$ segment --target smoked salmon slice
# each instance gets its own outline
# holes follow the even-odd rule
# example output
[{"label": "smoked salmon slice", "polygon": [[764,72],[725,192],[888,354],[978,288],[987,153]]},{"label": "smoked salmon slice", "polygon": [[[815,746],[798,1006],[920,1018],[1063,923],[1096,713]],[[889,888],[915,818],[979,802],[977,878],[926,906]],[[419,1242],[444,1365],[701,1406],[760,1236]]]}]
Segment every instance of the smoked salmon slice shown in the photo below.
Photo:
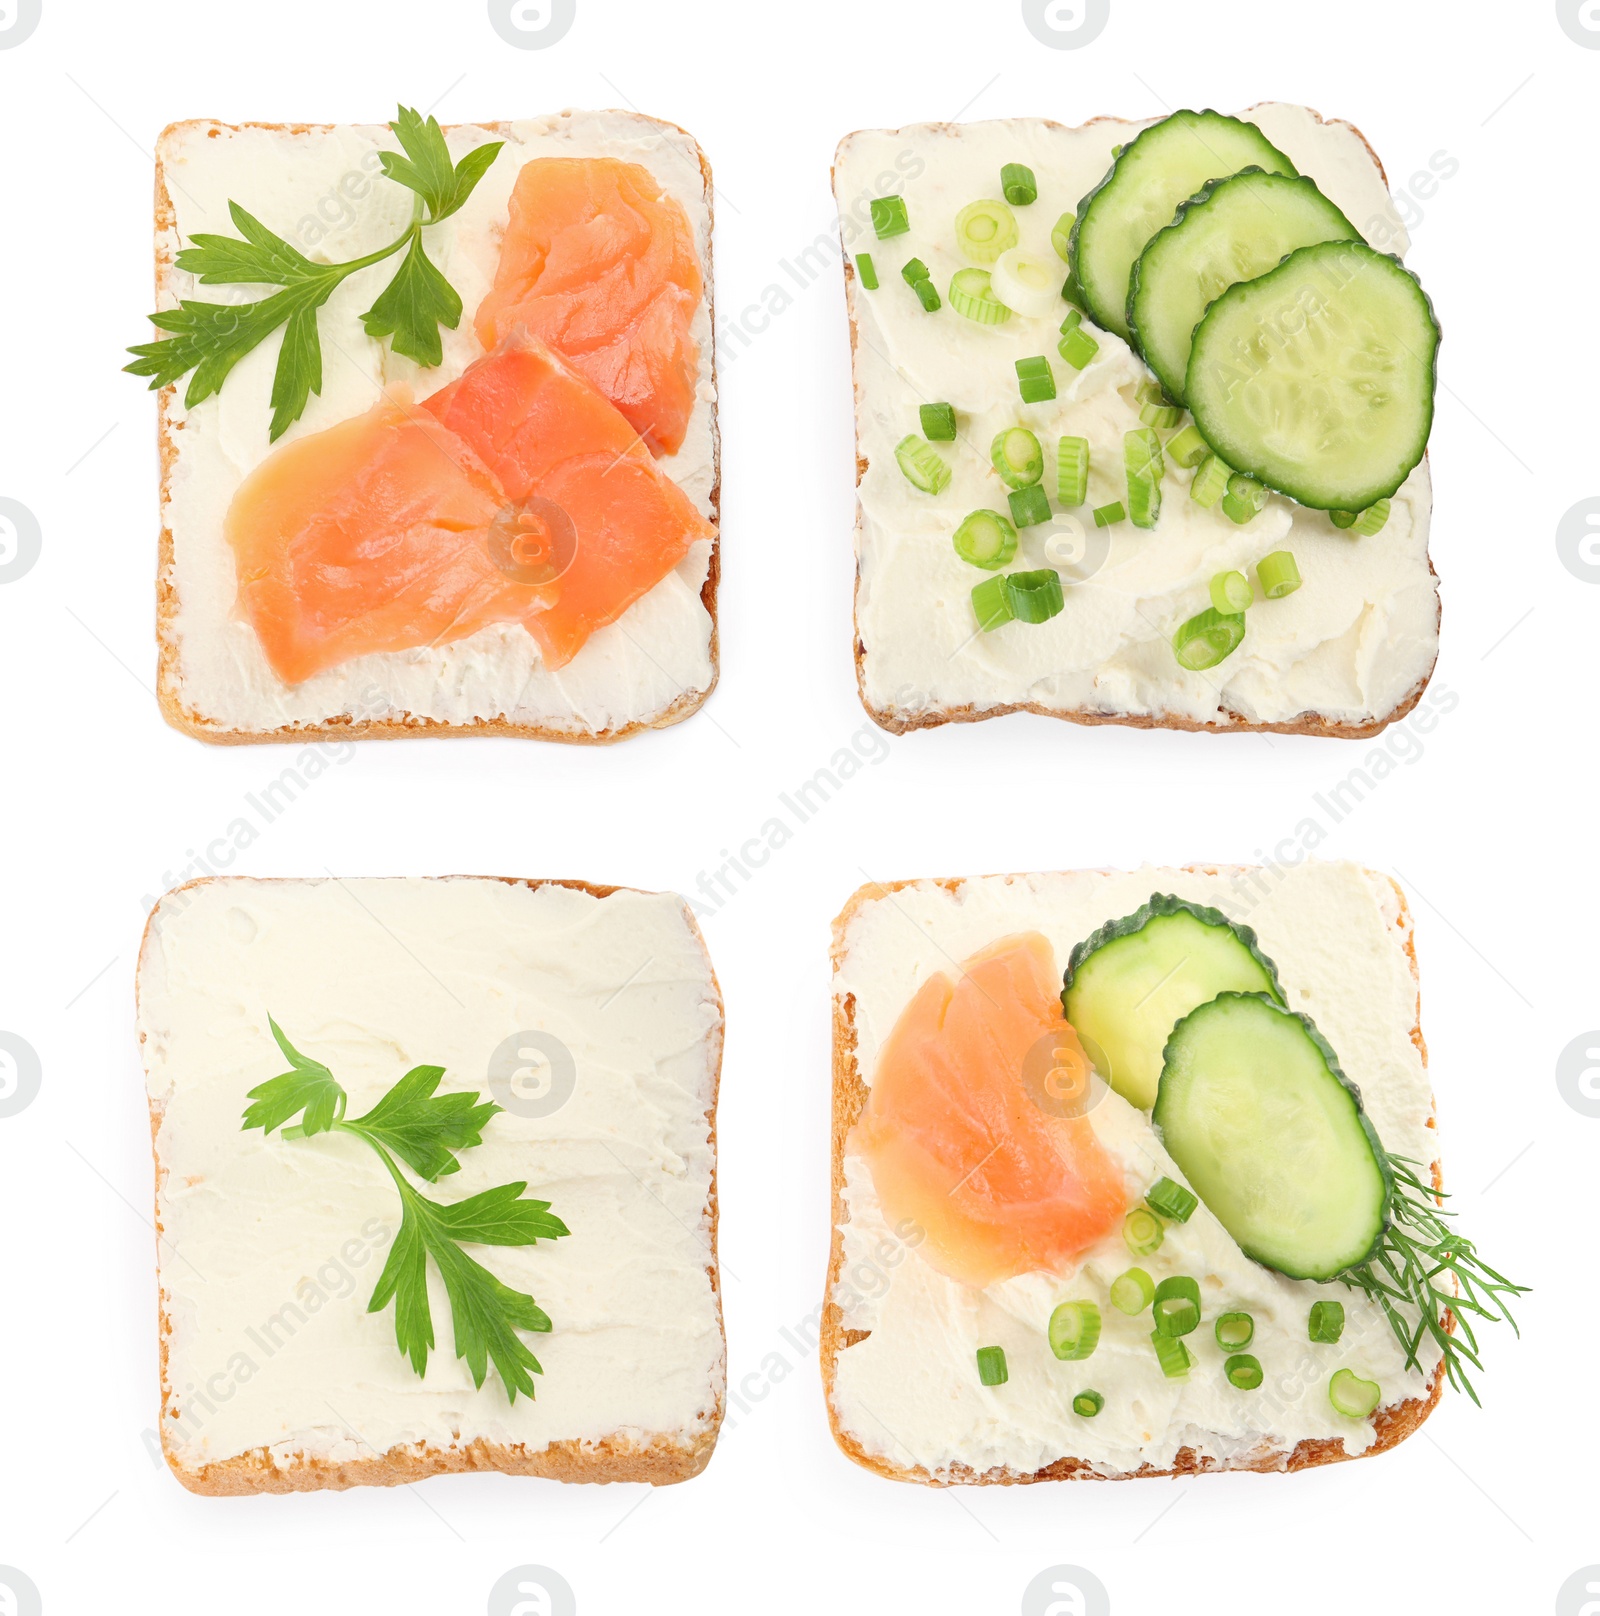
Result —
[{"label": "smoked salmon slice", "polygon": [[246,478],[231,503],[223,529],[235,556],[241,612],[253,626],[273,671],[289,685],[369,652],[389,652],[459,639],[494,621],[526,619],[555,600],[555,585],[518,582],[492,560],[483,538],[507,502],[498,482],[466,444],[408,401],[386,399],[366,414],[281,446]]},{"label": "smoked salmon slice", "polygon": [[654,453],[673,454],[682,446],[695,402],[699,355],[690,328],[705,288],[686,212],[643,166],[610,158],[539,158],[522,166],[514,186],[496,276],[474,319],[483,348],[491,351],[521,326],[556,350],[616,406]]},{"label": "smoked salmon slice", "polygon": [[550,667],[563,667],[596,629],[614,621],[684,558],[693,542],[711,539],[714,531],[679,486],[663,473],[624,417],[542,343],[520,331],[427,401],[423,407],[486,464],[513,505],[537,500],[540,517],[551,518],[559,587],[554,602],[526,621]]},{"label": "smoked salmon slice", "polygon": [[519,622],[538,639],[546,667],[564,667],[597,629],[615,621],[714,531],[679,487],[662,472],[631,426],[594,387],[523,330],[419,406],[387,399],[365,415],[283,445],[245,479],[229,508],[224,531],[235,555],[241,612],[254,627],[273,670],[290,685],[357,656],[449,643],[495,622]]},{"label": "smoked salmon slice", "polygon": [[1063,1017],[1053,951],[1044,936],[1032,933],[1004,939],[964,963],[958,981],[941,972],[925,982],[900,1017],[882,1050],[863,1115],[849,1145],[865,1157],[883,1210],[892,1224],[910,1218],[927,1236],[921,1252],[938,1270],[964,1284],[979,1288],[1032,1271],[1059,1271],[1117,1227],[1127,1207],[1123,1173],[1095,1135],[1089,1116],[1048,1098],[1062,1092],[1053,1081],[1065,1071],[1087,1075],[1088,1067],[1075,1033]]}]

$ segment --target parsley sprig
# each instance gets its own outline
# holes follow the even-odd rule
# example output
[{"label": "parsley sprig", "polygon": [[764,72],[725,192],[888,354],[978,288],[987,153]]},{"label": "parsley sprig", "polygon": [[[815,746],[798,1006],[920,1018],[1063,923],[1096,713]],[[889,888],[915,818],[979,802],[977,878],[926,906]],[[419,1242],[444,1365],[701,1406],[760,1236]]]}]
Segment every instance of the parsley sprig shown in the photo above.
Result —
[{"label": "parsley sprig", "polygon": [[457,328],[464,308],[459,295],[426,253],[423,231],[460,210],[505,143],[482,144],[453,164],[439,123],[403,106],[390,126],[403,150],[379,153],[384,176],[414,192],[413,216],[406,230],[394,241],[363,257],[337,264],[315,263],[232,200],[228,209],[240,237],[201,233],[176,255],[176,266],[197,276],[202,285],[237,284],[272,285],[282,289],[256,302],[221,304],[189,300],[150,316],[152,323],[169,337],[128,349],[136,358],[125,370],[150,379],[154,391],[193,372],[184,400],[189,409],[219,391],[236,363],[282,326],[284,335],[272,386],[270,440],[275,442],[305,411],[310,395],[322,393],[323,367],[318,312],[345,278],[405,251],[397,273],[361,319],[368,335],[389,338],[394,351],[429,367],[442,363],[441,327]]},{"label": "parsley sprig", "polygon": [[543,1369],[518,1332],[550,1332],[553,1322],[530,1295],[513,1290],[462,1250],[462,1245],[526,1246],[569,1234],[564,1223],[549,1212],[549,1202],[523,1199],[526,1182],[502,1185],[450,1205],[422,1196],[402,1172],[396,1157],[428,1184],[461,1170],[457,1152],[482,1144],[482,1129],[502,1108],[471,1093],[436,1093],[445,1068],[421,1065],[408,1072],[362,1117],[346,1120],[346,1094],[327,1066],[300,1053],[270,1016],[271,1033],[292,1069],[250,1090],[242,1127],[299,1139],[339,1130],[362,1138],[380,1157],[400,1193],[402,1224],[368,1306],[375,1313],[394,1303],[397,1346],[421,1377],[436,1343],[426,1283],[430,1256],[443,1281],[454,1322],[455,1348],[481,1389],[491,1361],[513,1404],[519,1391],[534,1398],[532,1375]]}]

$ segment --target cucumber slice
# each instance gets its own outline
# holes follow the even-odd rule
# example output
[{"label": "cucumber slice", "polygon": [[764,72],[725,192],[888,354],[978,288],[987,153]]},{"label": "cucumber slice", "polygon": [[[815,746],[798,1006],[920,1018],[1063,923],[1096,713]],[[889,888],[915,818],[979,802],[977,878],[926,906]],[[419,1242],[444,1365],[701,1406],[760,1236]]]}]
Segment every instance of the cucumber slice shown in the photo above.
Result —
[{"label": "cucumber slice", "polygon": [[1252,164],[1272,173],[1295,175],[1296,168],[1253,124],[1209,111],[1181,111],[1144,130],[1124,147],[1108,174],[1080,204],[1070,243],[1072,268],[1090,314],[1101,327],[1128,337],[1127,311],[1132,268],[1152,236],[1172,221],[1176,208],[1209,181],[1231,175]]},{"label": "cucumber slice", "polygon": [[1152,236],[1133,268],[1128,303],[1128,320],[1132,340],[1171,398],[1184,404],[1189,354],[1194,330],[1210,304],[1232,285],[1261,276],[1298,248],[1333,240],[1361,240],[1360,233],[1309,177],[1269,173],[1252,168],[1210,183],[1178,209],[1175,221]]},{"label": "cucumber slice", "polygon": [[1186,397],[1201,435],[1227,464],[1309,507],[1361,511],[1395,492],[1425,453],[1432,422],[1439,332],[1429,300],[1414,276],[1395,259],[1353,240],[1299,248],[1267,275],[1235,285],[1215,300],[1195,331],[1186,381]]},{"label": "cucumber slice", "polygon": [[1194,1010],[1175,1026],[1167,1045],[1152,1121],[1191,1186],[1248,1256],[1294,1279],[1329,1280],[1370,1260],[1383,1246],[1394,1186],[1388,1159],[1352,1084],[1311,1021],[1263,995],[1225,992]]},{"label": "cucumber slice", "polygon": [[1066,1017],[1083,1039],[1096,1045],[1095,1062],[1102,1077],[1131,1103],[1148,1110],[1156,1100],[1165,1047],[1176,1023],[1195,1008],[1227,990],[1264,993],[1281,1002],[1283,997],[1273,962],[1261,953],[1252,930],[1230,921],[1217,910],[1169,895],[1155,894],[1137,913],[1103,926],[1073,950],[1064,978],[1063,1005]]}]

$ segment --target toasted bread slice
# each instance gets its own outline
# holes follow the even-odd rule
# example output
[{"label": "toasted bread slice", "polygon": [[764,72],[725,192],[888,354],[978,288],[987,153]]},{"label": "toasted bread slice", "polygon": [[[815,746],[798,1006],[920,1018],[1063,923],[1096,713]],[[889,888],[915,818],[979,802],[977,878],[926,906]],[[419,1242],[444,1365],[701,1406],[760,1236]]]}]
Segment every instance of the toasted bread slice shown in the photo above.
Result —
[{"label": "toasted bread slice", "polygon": [[[1100,1420],[1029,1427],[1028,1387],[1012,1382],[1015,1399],[988,1393],[980,1415],[999,1429],[982,1454],[965,1452],[940,1423],[917,1430],[918,1411],[955,1407],[978,1386],[973,1360],[939,1337],[938,1318],[963,1332],[979,1312],[991,1325],[1020,1300],[1015,1290],[992,1311],[990,1292],[963,1291],[953,1312],[921,1318],[915,1346],[905,1333],[908,1312],[894,1315],[895,1351],[847,1387],[850,1354],[870,1347],[897,1283],[953,1296],[957,1290],[915,1253],[918,1233],[886,1228],[865,1165],[851,1151],[850,1134],[866,1106],[875,1058],[895,1018],[921,981],[1009,932],[1037,929],[1051,935],[1061,965],[1073,941],[1158,891],[1175,891],[1249,920],[1267,954],[1276,957],[1295,1007],[1309,1009],[1326,1031],[1385,1015],[1380,1052],[1356,1078],[1396,1151],[1430,1161],[1436,1187],[1441,1181],[1422,1033],[1412,922],[1403,892],[1390,878],[1352,866],[1311,864],[1294,870],[1198,865],[1179,870],[1094,871],[873,884],[857,890],[833,924],[832,1232],[819,1352],[830,1424],[840,1448],[856,1462],[890,1479],[940,1486],[1188,1475],[1220,1470],[1294,1471],[1386,1451],[1416,1430],[1437,1405],[1444,1366],[1386,1376],[1386,1391],[1401,1386],[1350,1439],[1324,1434],[1275,1439],[1258,1421],[1177,1441],[1182,1411],[1147,1446],[1151,1459],[1128,1453],[1119,1464],[1049,1440],[1064,1428],[1089,1441]],[[1283,924],[1316,880],[1366,913],[1351,948],[1366,952],[1363,982],[1340,994],[1322,943]],[[1277,1394],[1276,1413],[1283,1425],[1328,1423],[1299,1400],[1324,1399],[1333,1348],[1314,1348],[1259,1395]],[[1104,1354],[1077,1379],[1114,1397]],[[1370,1304],[1340,1289],[1355,1332]],[[884,1386],[898,1382],[906,1387],[905,1402],[885,1407]],[[1121,1248],[1110,1255],[1117,1269],[1135,1261]],[[1033,1455],[1025,1462],[1005,1462],[1007,1448]],[[1031,1274],[1006,1285],[1022,1288],[1043,1277]],[[1271,1376],[1272,1356],[1257,1345]]]},{"label": "toasted bread slice", "polygon": [[[705,1468],[724,1409],[725,1355],[717,1258],[716,1105],[723,1032],[721,993],[693,916],[679,897],[576,882],[458,877],[408,880],[201,880],[166,893],[151,913],[140,952],[137,995],[156,1167],[162,1446],[173,1473],[191,1491],[217,1495],[397,1484],[444,1472],[492,1471],[573,1481],[681,1482]],[[444,1066],[443,1094],[473,1092],[500,1105],[454,1171],[412,1188],[442,1204],[515,1182],[565,1222],[569,1234],[529,1246],[465,1248],[502,1283],[533,1298],[551,1319],[551,1332],[520,1335],[541,1362],[533,1396],[510,1397],[494,1365],[480,1387],[457,1354],[453,1311],[435,1270],[428,1278],[435,1347],[420,1378],[397,1345],[394,1303],[369,1313],[368,1300],[399,1231],[401,1203],[381,1161],[364,1140],[336,1132],[298,1139],[241,1127],[249,1092],[286,1066],[270,1035],[269,1012],[304,1055],[328,1065],[359,1117],[417,1063]]]},{"label": "toasted bread slice", "polygon": [[[1280,527],[1213,531],[1169,472],[1161,532],[1093,525],[1089,508],[1125,498],[1119,432],[1139,424],[1133,408],[1093,415],[1119,389],[1126,403],[1149,373],[1120,337],[1095,329],[1101,352],[1084,374],[1055,357],[1055,318],[973,328],[948,306],[929,317],[900,283],[899,265],[920,253],[940,293],[963,262],[949,246],[950,216],[962,201],[997,195],[1002,162],[1030,161],[1040,184],[1039,200],[1017,211],[1024,245],[1051,260],[1050,226],[1099,182],[1117,145],[1143,125],[1105,116],[1073,129],[1042,118],[857,131],[841,141],[832,171],[843,237],[855,407],[857,511],[854,657],[860,698],[871,719],[893,733],[1028,712],[1079,723],[1215,732],[1265,731],[1360,740],[1405,716],[1422,696],[1436,660],[1441,605],[1428,547],[1432,492],[1426,459],[1396,495],[1382,542],[1356,551],[1323,514],[1275,501]],[[1005,492],[987,466],[991,434],[1021,418],[1046,444],[1046,487],[1052,486],[1056,434],[1086,435],[1093,441],[1089,501],[1046,526],[1023,529],[1014,568],[1065,567],[1066,610],[1051,622],[979,633],[968,594],[987,575],[952,555],[950,533],[972,507],[1005,508]],[[1404,252],[1408,242],[1378,158],[1358,129],[1305,108],[1265,103],[1246,112],[1383,252]],[[1263,553],[1291,547],[1308,582],[1293,602],[1258,603],[1249,620],[1255,639],[1214,670],[1193,674],[1178,667],[1167,640],[1181,620],[1203,609],[1212,572],[1251,568]],[[959,442],[939,445],[956,475],[937,500],[908,487],[892,452],[902,435],[919,432],[918,404],[940,399],[958,410]],[[1013,357],[1043,352],[1055,369],[1060,401],[1020,411],[1009,373]],[[877,240],[866,211],[869,198],[893,192],[907,197],[912,232]],[[1148,574],[1151,545],[1174,556],[1170,577]],[[865,291],[854,260],[872,254],[880,289]],[[1045,545],[1066,516],[1083,530],[1062,535],[1072,558]]]},{"label": "toasted bread slice", "polygon": [[[265,455],[275,338],[241,361],[221,393],[186,411],[182,382],[160,390],[161,521],[157,583],[158,697],[172,725],[212,744],[451,735],[490,735],[600,744],[683,721],[705,701],[718,679],[720,540],[696,543],[681,564],[559,671],[545,669],[531,636],[517,625],[498,625],[451,644],[366,656],[289,687],[274,676],[250,627],[236,616],[234,566],[221,526],[232,491]],[[480,354],[472,314],[492,280],[510,187],[521,164],[538,156],[615,156],[646,165],[689,216],[706,290],[692,329],[701,355],[698,397],[683,448],[659,463],[715,528],[720,506],[720,443],[717,417],[712,262],[713,186],[709,162],[687,131],[635,112],[568,112],[543,118],[447,127],[446,134],[501,138],[509,144],[458,215],[430,231],[429,248],[466,303],[460,325],[444,332],[444,364],[423,370],[363,334],[358,316],[382,287],[365,272],[337,290],[322,316],[326,384],[293,432],[320,430],[363,411],[396,386],[423,396],[452,381]],[[217,298],[175,266],[175,255],[195,231],[227,231],[226,201],[281,194],[305,212],[294,226],[273,212],[265,217],[307,255],[342,259],[370,249],[380,208],[407,207],[407,194],[378,174],[377,153],[395,142],[382,126],[191,122],[170,125],[158,142],[155,199],[156,292],[161,309],[187,297]]]}]

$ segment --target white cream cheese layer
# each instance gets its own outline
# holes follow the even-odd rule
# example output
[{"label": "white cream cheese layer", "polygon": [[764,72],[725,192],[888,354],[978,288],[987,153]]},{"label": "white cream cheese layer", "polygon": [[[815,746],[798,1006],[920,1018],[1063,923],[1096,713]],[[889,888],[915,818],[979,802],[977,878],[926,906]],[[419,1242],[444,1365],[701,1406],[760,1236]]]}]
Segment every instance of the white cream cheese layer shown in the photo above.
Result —
[{"label": "white cream cheese layer", "polygon": [[[858,329],[855,359],[858,452],[868,465],[859,487],[857,628],[863,648],[863,690],[869,706],[909,721],[932,709],[1036,704],[1048,710],[1159,717],[1202,723],[1285,723],[1306,715],[1353,725],[1384,717],[1428,675],[1437,651],[1438,597],[1427,554],[1432,490],[1425,462],[1396,494],[1387,527],[1372,539],[1353,539],[1321,514],[1276,497],[1245,527],[1189,500],[1192,473],[1168,464],[1159,527],[1095,529],[1091,509],[1125,497],[1123,434],[1139,425],[1135,390],[1150,374],[1122,339],[1094,328],[1100,352],[1082,373],[1057,356],[1059,313],[982,327],[945,306],[930,316],[902,281],[900,267],[915,255],[926,263],[942,296],[965,260],[956,253],[953,218],[966,202],[998,195],[1001,164],[1022,161],[1036,172],[1039,200],[1016,210],[1021,246],[1055,263],[1050,230],[1099,180],[1137,125],[1108,120],[1070,129],[1034,119],[857,132],[840,145],[834,179],[850,250],[871,252],[881,285],[872,293],[849,281],[850,308]],[[1082,510],[1023,531],[1013,568],[1061,568],[1066,608],[1050,622],[977,633],[969,591],[984,575],[957,557],[950,540],[957,523],[974,508],[1006,509],[1006,492],[988,461],[992,436],[1015,423],[1032,428],[1046,448],[1046,490],[1054,492],[1056,439],[1065,434],[1088,438],[1091,454],[1089,498]],[[1348,125],[1323,123],[1304,108],[1265,104],[1247,114],[1379,246],[1400,252],[1406,236],[1370,152]],[[1252,606],[1244,646],[1216,670],[1192,673],[1177,665],[1169,638],[1182,621],[1209,606],[1208,580],[1220,570],[1251,571],[1265,553],[1291,548],[1305,583],[1293,596]],[[938,447],[954,474],[938,497],[918,492],[900,472],[892,450],[932,400],[955,405],[961,438]],[[911,231],[879,242],[864,221],[867,201],[889,188],[905,194]],[[1013,361],[1033,354],[1050,359],[1059,395],[1048,404],[1021,403]]]},{"label": "white cream cheese layer", "polygon": [[[714,1164],[710,1127],[722,1030],[721,1003],[702,942],[677,896],[619,891],[601,900],[573,888],[463,878],[327,881],[218,880],[170,893],[156,909],[139,975],[140,1030],[157,1128],[160,1282],[170,1323],[163,1436],[182,1466],[201,1466],[267,1448],[273,1461],[370,1459],[398,1445],[544,1444],[703,1434],[720,1408],[725,1368],[708,1211]],[[518,1180],[566,1222],[570,1236],[527,1248],[473,1248],[472,1254],[551,1315],[552,1333],[525,1337],[543,1366],[535,1398],[510,1403],[494,1371],[479,1390],[454,1350],[450,1308],[436,1272],[428,1274],[436,1347],[421,1380],[396,1348],[393,1309],[366,1311],[400,1219],[396,1191],[372,1148],[348,1134],[293,1140],[240,1130],[248,1090],[286,1069],[267,1028],[269,1011],[301,1051],[329,1066],[360,1116],[415,1064],[444,1065],[444,1091],[475,1091],[506,1104],[455,1173],[424,1192],[446,1202]],[[576,1083],[564,1104],[542,1116],[490,1080],[490,1058],[506,1038],[535,1030],[555,1036],[572,1055]]]},{"label": "white cream cheese layer", "polygon": [[[220,393],[186,412],[180,382],[170,410],[176,450],[164,514],[174,539],[178,697],[211,725],[258,732],[337,718],[392,721],[406,715],[457,724],[492,718],[584,735],[648,720],[713,681],[712,622],[700,598],[711,560],[710,544],[698,544],[674,571],[558,671],[544,667],[534,638],[518,625],[494,625],[451,645],[362,657],[288,687],[271,671],[252,628],[235,614],[237,580],[222,521],[239,483],[268,455],[269,396],[280,343],[275,336],[240,361]],[[707,294],[692,326],[701,366],[697,400],[684,445],[660,464],[713,521],[717,450],[709,280],[711,213],[697,145],[678,129],[634,114],[572,112],[519,121],[494,131],[463,124],[446,135],[455,159],[491,139],[507,143],[461,212],[428,232],[429,254],[463,299],[460,327],[443,333],[443,365],[425,370],[364,333],[360,318],[393,274],[392,260],[345,280],[321,313],[324,388],[281,442],[320,431],[372,408],[384,390],[404,385],[421,398],[454,380],[481,354],[472,317],[493,281],[512,188],[523,163],[544,156],[611,157],[644,165],[686,210],[707,276]],[[177,224],[157,244],[168,256],[199,232],[234,234],[227,203],[234,199],[314,260],[356,258],[397,237],[411,216],[411,193],[380,176],[377,151],[398,148],[386,127],[345,125],[302,130],[186,123],[167,131],[159,151]],[[168,267],[160,278],[159,302],[249,300],[259,288],[199,287],[194,277]]]},{"label": "white cream cheese layer", "polygon": [[[1222,1461],[1289,1449],[1305,1438],[1333,1438],[1354,1455],[1371,1446],[1372,1424],[1337,1415],[1328,1398],[1328,1381],[1339,1367],[1379,1383],[1385,1405],[1423,1394],[1440,1355],[1431,1346],[1413,1371],[1378,1308],[1342,1286],[1291,1281],[1248,1260],[1203,1205],[1186,1224],[1169,1224],[1159,1252],[1137,1262],[1156,1279],[1187,1273],[1201,1283],[1203,1323],[1187,1340],[1198,1361],[1186,1381],[1164,1379],[1151,1348],[1149,1316],[1127,1318],[1108,1303],[1109,1284],[1135,1262],[1118,1232],[1085,1254],[1074,1273],[1026,1275],[977,1291],[944,1277],[916,1252],[917,1230],[889,1228],[863,1159],[846,1154],[844,1260],[834,1292],[846,1329],[872,1332],[838,1356],[833,1401],[842,1425],[870,1452],[901,1466],[1032,1472],[1066,1456],[1082,1458],[1107,1474],[1169,1466],[1182,1447]],[[1196,874],[1164,868],[979,878],[950,889],[925,881],[862,905],[847,927],[834,992],[853,998],[859,1072],[869,1087],[885,1039],[920,984],[1006,935],[1035,929],[1049,938],[1063,970],[1072,948],[1104,922],[1131,913],[1158,891],[1196,899],[1251,925],[1278,969],[1291,1008],[1311,1016],[1360,1090],[1377,1132],[1390,1152],[1431,1164],[1438,1156],[1428,1077],[1412,1033],[1419,1005],[1400,902],[1390,882],[1350,863]],[[1110,1091],[1090,1113],[1097,1136],[1123,1167],[1131,1206],[1162,1173],[1181,1178],[1144,1114]],[[1246,1394],[1226,1382],[1212,1328],[1217,1314],[1236,1309],[1252,1313],[1264,1385]],[[1047,1345],[1046,1325],[1057,1303],[1082,1299],[1099,1304],[1104,1332],[1092,1357],[1078,1364],[1055,1361]],[[1322,1296],[1343,1301],[1348,1322],[1338,1345],[1312,1345],[1306,1332],[1309,1307]],[[979,1383],[974,1354],[988,1344],[1006,1349],[1010,1382],[990,1390]],[[1071,1412],[1071,1397],[1090,1387],[1105,1396],[1103,1413],[1090,1421]]]}]

